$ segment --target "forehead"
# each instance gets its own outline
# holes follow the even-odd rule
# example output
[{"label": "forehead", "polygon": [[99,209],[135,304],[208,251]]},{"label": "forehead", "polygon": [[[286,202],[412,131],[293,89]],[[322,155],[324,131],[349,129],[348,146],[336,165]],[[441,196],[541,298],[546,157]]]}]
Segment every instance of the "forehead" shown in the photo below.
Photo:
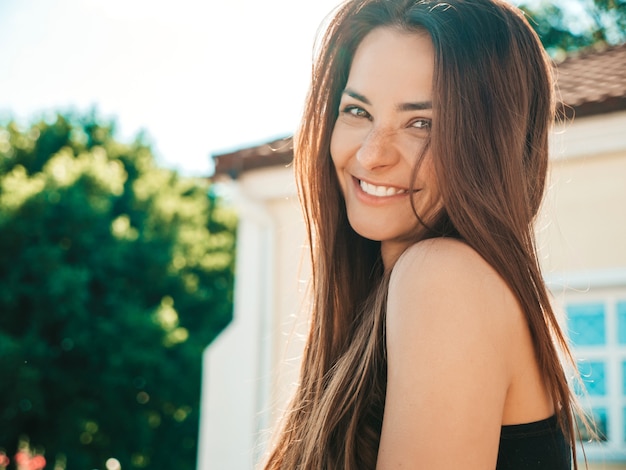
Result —
[{"label": "forehead", "polygon": [[[431,94],[434,65],[434,52],[431,38],[425,33],[408,32],[389,27],[379,27],[367,34],[357,48],[351,66],[348,79],[347,87],[367,95],[385,89],[387,94],[398,95],[402,99],[429,98]],[[406,94],[414,95],[407,98]]]}]

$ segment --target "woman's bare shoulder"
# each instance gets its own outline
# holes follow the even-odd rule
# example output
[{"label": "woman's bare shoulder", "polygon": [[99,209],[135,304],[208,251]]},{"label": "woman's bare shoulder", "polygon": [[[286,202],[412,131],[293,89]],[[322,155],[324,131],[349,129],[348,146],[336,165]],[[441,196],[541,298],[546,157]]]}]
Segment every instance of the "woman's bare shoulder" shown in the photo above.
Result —
[{"label": "woman's bare shoulder", "polygon": [[504,281],[478,253],[464,242],[447,239],[434,239],[421,242],[407,249],[394,266],[390,282],[387,303],[386,336],[388,380],[379,462],[385,468],[401,462],[414,462],[417,468],[432,468],[436,461],[441,464],[440,468],[454,468],[460,462],[466,462],[465,468],[485,468],[495,461],[507,390],[511,381],[512,344],[515,334],[514,319],[519,317],[517,303]]},{"label": "woman's bare shoulder", "polygon": [[422,241],[408,248],[398,260],[391,274],[388,297],[388,333],[393,335],[395,330],[416,329],[415,334],[421,334],[428,328],[437,328],[438,324],[445,326],[449,335],[457,334],[461,335],[470,330],[492,341],[496,338],[505,339],[514,333],[524,319],[516,298],[508,285],[496,271],[478,252],[462,241],[451,239],[440,238]]},{"label": "woman's bare shoulder", "polygon": [[424,275],[424,277],[431,278],[435,275],[447,275],[456,277],[461,273],[467,271],[495,272],[487,262],[481,257],[479,253],[464,242],[460,240],[449,238],[433,238],[416,243],[405,250],[396,263],[392,272],[392,280],[396,282],[402,279],[403,274],[416,270]]}]

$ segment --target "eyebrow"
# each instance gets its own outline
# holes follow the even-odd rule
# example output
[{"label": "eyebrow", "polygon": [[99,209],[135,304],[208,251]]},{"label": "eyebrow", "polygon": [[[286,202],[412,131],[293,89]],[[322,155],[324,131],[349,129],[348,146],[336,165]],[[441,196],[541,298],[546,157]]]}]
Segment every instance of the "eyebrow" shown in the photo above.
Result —
[{"label": "eyebrow", "polygon": [[[422,101],[420,102],[414,102],[402,103],[396,106],[399,111],[410,111],[425,110],[432,109],[432,101]],[[346,88],[343,93],[368,105],[371,105],[371,103],[366,97],[355,91],[348,88]]]}]

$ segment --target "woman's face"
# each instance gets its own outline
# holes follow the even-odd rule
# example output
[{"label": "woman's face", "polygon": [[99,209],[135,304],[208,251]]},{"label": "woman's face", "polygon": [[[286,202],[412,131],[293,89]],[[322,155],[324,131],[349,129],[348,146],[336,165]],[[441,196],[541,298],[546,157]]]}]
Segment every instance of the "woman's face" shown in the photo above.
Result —
[{"label": "woman's face", "polygon": [[430,133],[432,114],[432,81],[434,65],[434,55],[432,43],[428,35],[403,32],[389,27],[380,27],[369,33],[357,48],[339,106],[339,114],[333,130],[330,151],[344,197],[349,221],[354,230],[365,238],[380,241],[384,264],[389,267],[408,246],[416,240],[423,228],[411,208],[411,197],[418,215],[427,223],[441,205],[438,186],[432,166],[432,158],[429,151],[425,153],[414,181],[410,178]]}]

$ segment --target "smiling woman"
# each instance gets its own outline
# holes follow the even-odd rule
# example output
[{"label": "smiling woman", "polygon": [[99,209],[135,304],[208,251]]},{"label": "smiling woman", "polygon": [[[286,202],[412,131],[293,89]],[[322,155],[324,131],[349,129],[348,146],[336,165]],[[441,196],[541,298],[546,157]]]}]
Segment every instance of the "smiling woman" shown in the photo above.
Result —
[{"label": "smiling woman", "polygon": [[313,276],[311,324],[298,389],[268,458],[266,469],[361,469],[570,470],[575,452],[574,400],[559,355],[571,359],[565,338],[554,315],[537,261],[533,225],[543,195],[548,159],[548,131],[554,119],[553,87],[550,64],[537,38],[521,12],[503,0],[347,0],[335,15],[321,43],[302,124],[295,140],[295,166],[312,249]]},{"label": "smiling woman", "polygon": [[[409,34],[386,28],[380,28],[367,35],[356,51],[348,80],[339,105],[339,114],[333,130],[330,150],[345,201],[347,214],[351,227],[364,238],[381,241],[382,260],[390,266],[411,241],[417,239],[426,227],[419,221],[429,220],[440,207],[438,184],[432,169],[432,154],[427,148],[432,118],[432,81],[434,62],[432,42],[426,34]],[[413,175],[413,170],[421,159],[418,172]]]}]

